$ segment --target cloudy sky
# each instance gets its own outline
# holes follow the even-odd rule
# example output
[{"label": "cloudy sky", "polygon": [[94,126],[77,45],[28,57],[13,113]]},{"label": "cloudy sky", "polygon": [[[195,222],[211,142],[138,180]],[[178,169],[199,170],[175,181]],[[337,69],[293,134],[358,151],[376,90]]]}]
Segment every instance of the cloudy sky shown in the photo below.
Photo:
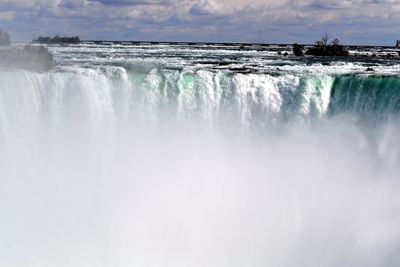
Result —
[{"label": "cloudy sky", "polygon": [[400,0],[0,0],[0,27],[10,33],[14,41],[29,41],[37,36],[70,35],[78,35],[83,39],[153,40],[204,41],[225,41],[300,42],[305,43],[312,42],[325,33],[332,37],[337,37],[345,44],[383,44],[392,45],[396,39],[400,39]]}]

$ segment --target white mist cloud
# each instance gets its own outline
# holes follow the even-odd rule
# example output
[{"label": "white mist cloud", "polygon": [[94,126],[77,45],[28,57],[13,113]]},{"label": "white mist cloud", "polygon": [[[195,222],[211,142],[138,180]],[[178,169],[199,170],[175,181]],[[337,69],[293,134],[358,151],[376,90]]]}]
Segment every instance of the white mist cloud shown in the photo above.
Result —
[{"label": "white mist cloud", "polygon": [[[398,178],[400,154],[398,123],[389,123],[372,138],[350,118],[345,116],[322,119],[317,126],[289,124],[280,135],[245,136],[240,140],[233,140],[230,132],[192,130],[183,124],[171,124],[159,117],[154,127],[140,127],[134,123],[126,125],[117,110],[123,108],[122,102],[115,101],[113,92],[129,89],[129,80],[111,81],[100,72],[92,70],[82,73],[26,73],[19,71],[0,73],[0,88],[3,113],[0,140],[3,145],[0,154],[0,262],[12,267],[27,267],[33,264],[45,267],[129,266],[189,266],[198,267],[287,266],[334,267],[397,266],[400,240]],[[143,112],[145,126],[153,123],[147,106],[141,106],[137,112]],[[141,105],[125,94],[123,99],[131,109]],[[202,119],[191,121],[201,129]],[[238,74],[237,83],[244,77]],[[52,88],[50,92],[41,88]]]}]

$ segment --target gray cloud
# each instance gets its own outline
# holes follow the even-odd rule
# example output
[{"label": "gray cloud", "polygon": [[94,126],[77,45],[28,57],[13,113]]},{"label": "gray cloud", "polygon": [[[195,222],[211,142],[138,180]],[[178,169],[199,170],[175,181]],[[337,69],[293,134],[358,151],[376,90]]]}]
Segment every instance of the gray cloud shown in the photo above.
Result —
[{"label": "gray cloud", "polygon": [[105,5],[124,6],[143,5],[159,5],[164,4],[164,1],[154,0],[87,0],[93,2],[98,2]]},{"label": "gray cloud", "polygon": [[400,30],[400,2],[396,0],[285,0],[278,1],[266,0],[227,0],[223,1],[211,0],[56,0],[1,0],[0,5],[0,26],[10,32],[15,40],[23,40],[28,41],[40,35],[52,35],[57,33],[64,35],[79,35],[83,38],[94,39],[113,39],[182,40],[260,41],[275,42],[311,42],[324,33],[337,37],[345,43],[368,43],[391,44],[398,38],[397,34]]}]

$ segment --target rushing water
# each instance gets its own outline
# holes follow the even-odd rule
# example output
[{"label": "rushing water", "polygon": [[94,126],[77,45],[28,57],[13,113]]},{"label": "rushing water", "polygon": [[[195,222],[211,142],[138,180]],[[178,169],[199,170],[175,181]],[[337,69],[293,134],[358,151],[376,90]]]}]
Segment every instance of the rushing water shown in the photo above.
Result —
[{"label": "rushing water", "polygon": [[[58,64],[52,71],[42,72],[5,68],[0,69],[0,266],[77,267],[101,266],[142,267],[239,267],[284,266],[335,267],[400,266],[400,65],[398,59],[350,60],[283,57],[273,51],[235,50],[222,47],[116,46],[82,46],[50,46]],[[376,72],[366,72],[366,67],[373,67]]]}]

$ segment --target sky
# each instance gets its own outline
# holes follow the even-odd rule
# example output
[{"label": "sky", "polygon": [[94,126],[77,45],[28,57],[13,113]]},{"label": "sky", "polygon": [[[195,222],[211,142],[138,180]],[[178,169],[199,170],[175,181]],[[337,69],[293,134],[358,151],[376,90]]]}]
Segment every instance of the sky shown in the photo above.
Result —
[{"label": "sky", "polygon": [[400,0],[0,0],[0,28],[10,33],[13,41],[29,41],[39,36],[53,36],[57,34],[64,36],[78,36],[82,39],[162,41],[201,41],[291,43],[312,43],[326,33],[332,38],[337,38],[344,44],[359,44],[392,45],[400,38]]}]

